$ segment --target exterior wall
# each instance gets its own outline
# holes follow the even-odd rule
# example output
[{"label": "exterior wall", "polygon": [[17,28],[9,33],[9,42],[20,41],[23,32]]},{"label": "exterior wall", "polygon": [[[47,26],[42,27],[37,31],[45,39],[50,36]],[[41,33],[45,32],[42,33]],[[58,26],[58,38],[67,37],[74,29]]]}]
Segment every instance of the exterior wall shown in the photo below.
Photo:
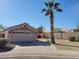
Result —
[{"label": "exterior wall", "polygon": [[[75,36],[79,36],[79,32],[67,32],[65,33],[54,33],[54,38],[57,39],[69,39],[69,37]],[[50,39],[50,33],[47,33],[49,37]]]},{"label": "exterior wall", "polygon": [[6,36],[4,38],[8,40],[8,31],[6,31],[2,33]]},{"label": "exterior wall", "polygon": [[54,33],[54,38],[59,39],[61,39],[61,33]]},{"label": "exterior wall", "polygon": [[[70,37],[75,36],[79,36],[79,32],[69,32],[65,33],[62,33],[62,39],[68,39]],[[54,36],[55,34],[55,39],[61,39],[61,33],[55,33]]]}]

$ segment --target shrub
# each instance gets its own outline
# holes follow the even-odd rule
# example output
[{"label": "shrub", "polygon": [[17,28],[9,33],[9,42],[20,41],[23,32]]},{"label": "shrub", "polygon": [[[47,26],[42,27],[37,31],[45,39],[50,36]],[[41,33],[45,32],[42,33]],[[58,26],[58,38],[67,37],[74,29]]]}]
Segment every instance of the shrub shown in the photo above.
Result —
[{"label": "shrub", "polygon": [[0,37],[0,46],[5,46],[6,45],[8,41],[5,39],[1,39]]},{"label": "shrub", "polygon": [[42,38],[42,35],[41,34],[37,34],[37,38]]},{"label": "shrub", "polygon": [[45,34],[43,34],[43,38],[47,38],[47,35]]},{"label": "shrub", "polygon": [[77,37],[76,37],[75,41],[78,42],[79,42],[79,36]]},{"label": "shrub", "polygon": [[49,37],[45,34],[37,34],[37,38],[47,38]]},{"label": "shrub", "polygon": [[72,36],[74,37],[69,37],[70,42],[71,41],[75,41],[76,39],[76,37]]},{"label": "shrub", "polygon": [[44,38],[48,39],[48,35],[44,34],[43,33],[43,38]]}]

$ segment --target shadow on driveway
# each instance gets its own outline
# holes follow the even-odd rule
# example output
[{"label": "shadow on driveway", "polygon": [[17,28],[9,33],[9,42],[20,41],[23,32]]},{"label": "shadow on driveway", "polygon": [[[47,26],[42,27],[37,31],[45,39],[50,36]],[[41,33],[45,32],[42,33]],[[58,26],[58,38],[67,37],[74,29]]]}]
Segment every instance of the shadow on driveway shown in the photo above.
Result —
[{"label": "shadow on driveway", "polygon": [[24,41],[22,42],[18,42],[10,44],[9,44],[5,46],[0,47],[0,53],[11,51],[15,46],[15,45],[24,46],[49,46],[51,45],[47,42],[37,41],[31,41],[29,42],[25,41],[27,42]]},{"label": "shadow on driveway", "polygon": [[18,42],[14,43],[14,44],[22,46],[47,46],[51,45],[47,42],[37,41],[31,41],[29,42]]}]

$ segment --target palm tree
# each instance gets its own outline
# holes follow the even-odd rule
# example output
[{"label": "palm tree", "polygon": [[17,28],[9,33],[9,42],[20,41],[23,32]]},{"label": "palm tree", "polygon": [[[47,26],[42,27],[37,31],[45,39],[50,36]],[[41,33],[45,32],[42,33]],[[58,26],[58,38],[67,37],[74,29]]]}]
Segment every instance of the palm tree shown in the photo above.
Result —
[{"label": "palm tree", "polygon": [[50,43],[51,43],[55,44],[54,35],[54,14],[53,16],[54,10],[57,11],[62,12],[62,11],[59,7],[60,3],[55,3],[54,0],[53,1],[51,0],[49,2],[45,2],[46,8],[45,8],[41,11],[46,13],[45,14],[47,17],[49,14],[50,18],[50,32],[51,36],[50,34],[51,39]]}]

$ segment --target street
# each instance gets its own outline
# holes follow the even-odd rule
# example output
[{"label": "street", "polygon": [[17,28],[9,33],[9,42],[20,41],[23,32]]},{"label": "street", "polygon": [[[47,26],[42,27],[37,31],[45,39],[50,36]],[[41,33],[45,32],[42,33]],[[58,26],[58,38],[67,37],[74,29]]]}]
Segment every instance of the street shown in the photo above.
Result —
[{"label": "street", "polygon": [[20,56],[16,57],[6,57],[0,58],[1,59],[79,59],[79,58],[75,57],[65,57],[61,56],[63,57],[59,56],[61,57],[57,56],[51,56],[53,57],[49,56],[48,57],[46,56]]},{"label": "street", "polygon": [[25,47],[20,46],[16,46],[13,50],[6,52],[0,53],[0,59],[79,59],[79,52],[78,51],[74,51],[60,50],[56,50],[56,49],[53,45],[51,46],[26,46],[28,47],[24,46]]}]

